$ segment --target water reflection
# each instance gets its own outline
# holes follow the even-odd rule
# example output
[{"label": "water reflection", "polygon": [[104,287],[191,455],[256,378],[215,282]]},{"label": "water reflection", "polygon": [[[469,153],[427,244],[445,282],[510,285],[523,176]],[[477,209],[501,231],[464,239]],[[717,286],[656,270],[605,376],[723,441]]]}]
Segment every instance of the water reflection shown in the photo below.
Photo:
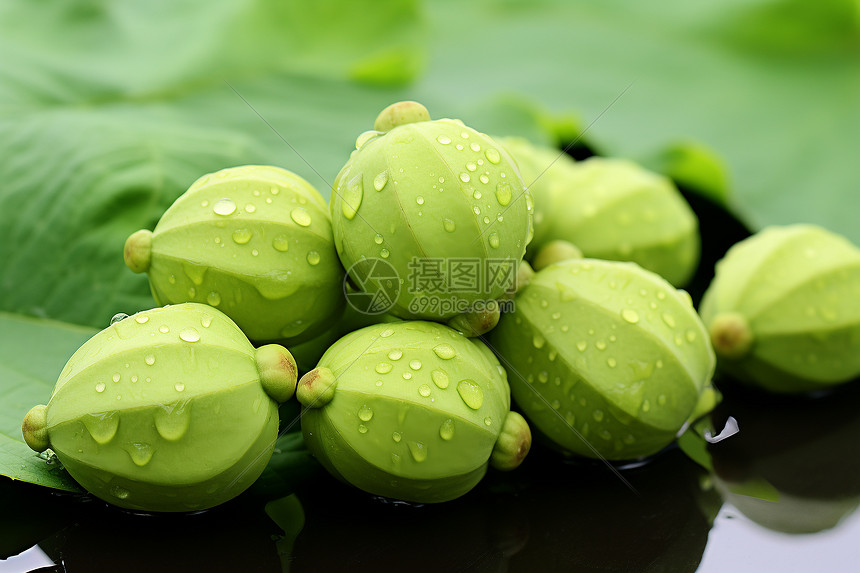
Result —
[{"label": "water reflection", "polygon": [[811,533],[834,527],[860,505],[860,448],[856,445],[860,431],[860,384],[855,383],[825,396],[789,398],[751,393],[726,383],[725,401],[711,414],[714,425],[719,427],[729,415],[736,417],[741,429],[739,434],[723,442],[709,446],[717,486],[727,500],[751,520],[771,530],[789,533]]},{"label": "water reflection", "polygon": [[701,488],[706,474],[677,450],[666,453],[648,465],[623,473],[639,494],[633,493],[604,467],[583,467],[563,463],[552,451],[535,451],[529,463],[510,475],[491,472],[482,484],[465,497],[446,504],[417,507],[381,503],[359,492],[344,488],[329,478],[300,495],[305,507],[307,523],[297,539],[291,571],[345,570],[372,571],[407,568],[411,571],[467,570],[472,571],[568,571],[572,570],[633,571],[664,570],[678,572],[695,571],[703,553],[711,524],[722,503],[715,491]]}]

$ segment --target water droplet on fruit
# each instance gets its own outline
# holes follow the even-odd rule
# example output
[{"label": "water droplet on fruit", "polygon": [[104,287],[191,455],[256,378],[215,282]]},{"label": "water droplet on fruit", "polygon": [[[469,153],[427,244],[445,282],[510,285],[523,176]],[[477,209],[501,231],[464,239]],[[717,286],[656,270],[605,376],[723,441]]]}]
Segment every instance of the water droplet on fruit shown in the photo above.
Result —
[{"label": "water droplet on fruit", "polygon": [[454,423],[452,419],[446,419],[442,424],[439,431],[440,437],[444,440],[448,441],[452,439],[454,434]]},{"label": "water droplet on fruit", "polygon": [[414,460],[419,463],[424,461],[427,457],[427,449],[425,445],[421,442],[408,442],[408,446],[411,454]]},{"label": "water droplet on fruit", "polygon": [[183,341],[191,343],[199,341],[200,337],[199,333],[194,327],[188,327],[180,331],[179,338]]},{"label": "water droplet on fruit", "polygon": [[281,234],[274,237],[272,243],[274,249],[280,252],[284,252],[288,251],[289,247],[289,239],[285,234]]},{"label": "water droplet on fruit", "polygon": [[217,201],[213,206],[213,212],[218,215],[227,216],[233,214],[236,210],[236,205],[231,199],[227,198],[222,198]]},{"label": "water droplet on fruit", "polygon": [[482,406],[483,400],[483,393],[479,385],[475,381],[468,379],[464,379],[458,383],[457,389],[458,393],[466,405],[475,411]]},{"label": "water droplet on fruit", "polygon": [[449,378],[447,374],[442,370],[433,370],[431,374],[431,378],[434,383],[438,388],[443,389],[447,388],[449,383]]},{"label": "water droplet on fruit", "polygon": [[388,373],[392,370],[393,366],[389,363],[381,362],[377,364],[375,369],[377,373],[384,374]]},{"label": "water droplet on fruit", "polygon": [[309,251],[306,258],[308,263],[313,266],[317,265],[320,262],[321,258],[319,253],[315,251]]},{"label": "water droplet on fruit", "polygon": [[629,323],[634,324],[639,321],[639,317],[638,313],[634,310],[630,309],[624,309],[621,313],[622,318]]},{"label": "water droplet on fruit", "polygon": [[426,397],[430,396],[431,392],[431,391],[430,387],[426,384],[421,384],[418,388],[418,392],[422,397]]},{"label": "water droplet on fruit", "polygon": [[301,226],[306,227],[311,224],[311,218],[309,213],[303,208],[300,207],[292,209],[290,215],[292,220],[297,224]]},{"label": "water droplet on fruit", "polygon": [[367,405],[363,405],[358,412],[358,416],[361,421],[367,422],[371,420],[373,416],[373,412],[371,408]]},{"label": "water droplet on fruit", "polygon": [[485,151],[485,155],[488,161],[493,164],[498,164],[500,161],[500,155],[498,151],[493,148],[489,148]]},{"label": "water droplet on fruit", "polygon": [[434,347],[434,353],[440,358],[444,360],[449,360],[456,356],[456,352],[453,347],[446,343],[442,343]]},{"label": "water droplet on fruit", "polygon": [[382,172],[375,176],[374,181],[374,187],[376,191],[380,191],[386,186],[388,179],[388,170]]}]

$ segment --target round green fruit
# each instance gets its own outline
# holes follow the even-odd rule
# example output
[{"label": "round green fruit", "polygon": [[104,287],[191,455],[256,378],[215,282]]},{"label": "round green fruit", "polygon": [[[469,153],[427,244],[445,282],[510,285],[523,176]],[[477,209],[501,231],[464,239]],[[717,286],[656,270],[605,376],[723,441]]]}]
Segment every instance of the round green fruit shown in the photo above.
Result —
[{"label": "round green fruit", "polygon": [[617,460],[634,459],[653,454],[668,445],[693,413],[713,373],[715,359],[706,332],[687,295],[657,275],[631,263],[572,259],[550,266],[535,274],[528,286],[516,296],[514,312],[504,314],[489,338],[509,373],[513,398],[533,425],[560,450],[582,456]]},{"label": "round green fruit", "polygon": [[536,251],[549,241],[564,240],[578,247],[586,257],[601,259],[633,262],[660,275],[677,287],[686,284],[695,272],[700,257],[700,242],[697,217],[670,180],[626,160],[593,157],[564,169],[564,182],[556,185],[548,228],[533,246]]},{"label": "round green fruit", "polygon": [[126,241],[124,258],[131,271],[148,273],[153,296],[159,305],[198,301],[217,308],[232,318],[254,342],[277,341],[291,344],[307,340],[322,332],[344,307],[343,273],[334,248],[328,209],[322,197],[308,182],[288,171],[270,166],[244,166],[227,169],[201,177],[167,210],[153,231],[142,230],[135,233]]},{"label": "round green fruit", "polygon": [[555,197],[563,192],[570,169],[574,168],[575,164],[572,158],[560,150],[536,145],[521,137],[503,137],[496,139],[513,157],[534,201],[534,212],[533,216],[534,236],[526,255],[527,259],[532,260],[534,247],[545,243],[555,204]]},{"label": "round green fruit", "polygon": [[846,239],[814,225],[792,225],[781,227],[770,227],[735,245],[717,265],[715,278],[703,298],[700,311],[716,350],[720,369],[743,382],[774,392],[788,393],[820,390],[860,377],[860,250]]},{"label": "round green fruit", "polygon": [[[431,121],[424,107],[414,102],[402,102],[385,109],[375,123],[378,130],[364,133],[357,140],[356,149],[335,180],[330,205],[335,243],[340,260],[362,291],[392,297],[389,313],[400,317],[444,320],[471,310],[475,302],[500,299],[513,285],[513,278],[531,237],[532,201],[516,166],[506,151],[491,138],[451,118]],[[378,272],[381,260],[400,283],[397,293],[385,291],[382,280],[365,280]],[[447,305],[424,304],[433,297],[449,300]]]},{"label": "round green fruit", "polygon": [[200,304],[188,303],[141,312],[115,323],[91,338],[72,356],[61,373],[48,404],[36,406],[25,416],[22,429],[27,444],[38,452],[51,448],[75,480],[88,491],[111,504],[135,510],[168,512],[201,510],[225,502],[245,490],[261,473],[273,452],[278,426],[277,403],[291,398],[296,386],[296,365],[287,349],[273,344],[255,349],[237,326],[220,311]]},{"label": "round green fruit", "polygon": [[504,370],[484,343],[463,337],[452,329],[436,323],[415,321],[373,325],[349,334],[334,344],[323,356],[318,367],[301,378],[296,396],[306,409],[302,417],[302,429],[309,449],[334,476],[373,494],[416,502],[441,502],[462,496],[478,483],[490,465],[503,470],[516,468],[528,452],[532,440],[528,425],[520,415],[510,411],[510,392]]}]

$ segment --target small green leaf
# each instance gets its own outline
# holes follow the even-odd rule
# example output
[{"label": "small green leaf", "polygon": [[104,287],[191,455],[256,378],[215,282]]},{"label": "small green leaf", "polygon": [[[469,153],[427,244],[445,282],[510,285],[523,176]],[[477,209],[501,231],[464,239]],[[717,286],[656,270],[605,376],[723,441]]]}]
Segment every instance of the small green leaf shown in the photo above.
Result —
[{"label": "small green leaf", "polygon": [[64,469],[60,469],[56,462],[50,464],[25,444],[21,430],[22,419],[31,407],[40,404],[46,404],[50,397],[57,377],[68,359],[80,345],[94,334],[94,330],[42,319],[33,319],[0,312],[0,474],[14,479],[62,490],[75,492],[82,491]]}]

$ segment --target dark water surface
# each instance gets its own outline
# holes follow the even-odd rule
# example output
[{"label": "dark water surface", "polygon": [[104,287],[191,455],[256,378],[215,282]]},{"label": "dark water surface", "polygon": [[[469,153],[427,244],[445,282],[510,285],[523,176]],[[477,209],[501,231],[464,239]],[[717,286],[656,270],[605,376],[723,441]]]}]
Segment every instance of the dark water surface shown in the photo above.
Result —
[{"label": "dark water surface", "polygon": [[0,571],[26,571],[43,566],[45,571],[388,571],[469,571],[794,572],[860,572],[860,445],[860,387],[856,383],[838,393],[814,399],[778,399],[728,387],[724,401],[711,417],[717,427],[730,415],[739,420],[740,434],[707,448],[714,471],[708,472],[675,447],[646,464],[621,470],[630,488],[600,463],[564,461],[538,444],[524,466],[509,475],[490,471],[482,484],[463,498],[445,504],[417,506],[375,498],[342,485],[320,470],[303,481],[296,494],[274,500],[255,489],[219,508],[193,515],[137,515],[114,509],[97,500],[60,494],[8,480],[0,481],[0,554]]}]

